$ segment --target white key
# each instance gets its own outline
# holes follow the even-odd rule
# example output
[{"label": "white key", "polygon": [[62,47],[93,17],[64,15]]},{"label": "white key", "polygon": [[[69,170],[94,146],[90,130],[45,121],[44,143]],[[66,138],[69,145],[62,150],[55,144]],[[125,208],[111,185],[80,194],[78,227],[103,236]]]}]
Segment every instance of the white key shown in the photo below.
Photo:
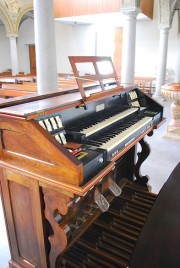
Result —
[{"label": "white key", "polygon": [[53,130],[51,125],[48,119],[45,119],[44,122],[46,126],[46,127],[49,132]]},{"label": "white key", "polygon": [[50,120],[54,130],[58,128],[55,120],[52,116],[50,119]]},{"label": "white key", "polygon": [[61,138],[62,142],[62,144],[66,144],[67,142],[65,136],[63,132],[60,132],[59,134]]},{"label": "white key", "polygon": [[62,126],[62,122],[59,116],[56,116],[55,118],[60,129]]},{"label": "white key", "polygon": [[61,143],[61,140],[58,134],[57,134],[54,136],[57,141]]},{"label": "white key", "polygon": [[99,147],[108,151],[112,150],[115,147],[119,144],[121,143],[131,135],[137,131],[142,127],[151,122],[152,121],[152,117],[145,117],[139,121],[122,132],[114,137],[115,138],[111,138],[108,142],[104,143]]},{"label": "white key", "polygon": [[137,97],[137,95],[135,91],[133,91],[133,99],[136,99]]},{"label": "white key", "polygon": [[140,107],[140,105],[138,101],[134,101],[130,103],[132,104],[131,105],[136,107]]},{"label": "white key", "polygon": [[38,122],[40,123],[39,124],[45,129],[47,128],[45,126],[43,120],[42,120]]},{"label": "white key", "polygon": [[137,109],[139,108],[131,108],[118,114],[106,119],[102,122],[101,122],[90,127],[79,132],[86,135],[87,136],[88,136],[108,126],[113,123],[118,121],[118,120],[122,119],[127,116],[139,110]]}]

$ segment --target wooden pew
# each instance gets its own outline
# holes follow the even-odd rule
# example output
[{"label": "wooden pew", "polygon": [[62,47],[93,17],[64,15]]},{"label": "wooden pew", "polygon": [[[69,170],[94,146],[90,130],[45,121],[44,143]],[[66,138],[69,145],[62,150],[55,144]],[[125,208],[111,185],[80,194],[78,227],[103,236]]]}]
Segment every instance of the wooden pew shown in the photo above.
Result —
[{"label": "wooden pew", "polygon": [[[38,93],[37,86],[37,82],[23,81],[22,84],[8,83],[2,83],[0,90],[0,98],[6,98],[22,96]],[[58,91],[67,91],[65,90],[71,91],[78,90],[78,86],[76,80],[77,79],[63,79],[58,81]],[[98,83],[96,82],[88,81],[84,81],[84,88],[85,88],[96,85]]]},{"label": "wooden pew", "polygon": [[0,91],[0,97],[4,97],[5,98],[10,97],[25,96],[23,95],[33,94],[37,92],[37,86],[32,85],[28,85],[14,84],[3,83],[1,86]]},{"label": "wooden pew", "polygon": [[1,87],[3,83],[8,83],[17,84],[21,84],[25,81],[31,82],[35,82],[36,81],[36,77],[32,76],[21,76],[23,75],[19,76],[20,75],[16,76],[2,77],[0,77],[0,87]]},{"label": "wooden pew", "polygon": [[[78,88],[78,87],[77,83],[75,79],[60,79],[62,80],[58,80],[58,87],[59,89],[64,88],[74,87]],[[23,84],[24,85],[32,85],[37,86],[37,83],[33,82],[28,82],[24,81]],[[88,86],[89,86],[93,83],[90,81],[85,81],[85,87]],[[94,86],[94,83],[93,84]]]},{"label": "wooden pew", "polygon": [[[77,88],[77,83],[75,79],[70,79],[72,80],[59,80],[58,83],[58,88],[62,88],[60,87],[64,88],[72,86],[76,86]],[[24,85],[37,86],[37,83],[35,82],[28,82],[24,81],[22,84]]]},{"label": "wooden pew", "polygon": [[3,77],[12,76],[12,72],[10,71],[6,71],[1,73],[0,72],[0,77]]},{"label": "wooden pew", "polygon": [[[7,98],[23,96],[31,94],[34,94],[38,92],[37,87],[37,83],[33,82],[25,82],[22,84],[17,84],[3,83],[0,89],[0,98]],[[76,81],[69,83],[59,83],[58,86],[58,90],[61,91],[67,90],[71,91],[76,90],[78,89],[77,85],[78,84],[74,82]]]},{"label": "wooden pew", "polygon": [[10,77],[0,77],[0,85],[1,87],[3,83],[8,83],[17,84],[17,82],[16,78]]},{"label": "wooden pew", "polygon": [[135,77],[134,79],[134,83],[136,84],[138,88],[148,95],[151,96],[153,95],[153,91],[155,88],[152,83],[154,83],[152,82],[156,80],[156,78],[154,77]]}]

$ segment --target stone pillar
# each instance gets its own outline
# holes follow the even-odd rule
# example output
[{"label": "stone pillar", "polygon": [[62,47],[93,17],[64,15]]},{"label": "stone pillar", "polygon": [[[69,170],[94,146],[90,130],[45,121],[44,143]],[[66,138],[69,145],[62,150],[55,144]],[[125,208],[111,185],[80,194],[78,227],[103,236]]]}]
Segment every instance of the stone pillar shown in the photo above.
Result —
[{"label": "stone pillar", "polygon": [[10,51],[11,61],[12,75],[14,76],[18,74],[19,74],[19,67],[18,58],[17,45],[17,41],[16,37],[12,36],[9,37],[10,41]]},{"label": "stone pillar", "polygon": [[35,34],[36,56],[37,81],[38,89],[38,93],[45,93],[57,90],[58,86],[57,85],[57,73],[56,50],[55,40],[54,17],[54,4],[53,6],[54,1],[48,0],[34,0],[34,18]]},{"label": "stone pillar", "polygon": [[136,10],[134,11],[124,11],[123,35],[122,54],[122,58],[121,77],[121,83],[125,85],[132,84],[134,84],[134,79],[135,59],[135,53],[136,33],[136,19],[138,13],[140,13]]},{"label": "stone pillar", "polygon": [[168,43],[169,27],[162,27],[164,28],[159,28],[160,30],[160,36],[159,47],[159,51],[158,56],[159,54],[157,70],[156,83],[156,88],[155,93],[153,97],[156,99],[161,99],[161,86],[165,84],[166,72],[167,53],[168,47]]}]

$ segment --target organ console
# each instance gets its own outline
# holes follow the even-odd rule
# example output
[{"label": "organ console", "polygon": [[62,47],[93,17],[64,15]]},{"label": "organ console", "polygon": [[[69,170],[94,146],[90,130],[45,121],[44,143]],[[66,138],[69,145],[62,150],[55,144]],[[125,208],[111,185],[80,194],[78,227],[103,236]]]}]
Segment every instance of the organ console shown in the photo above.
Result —
[{"label": "organ console", "polygon": [[[80,91],[54,92],[40,96],[31,96],[7,101],[0,106],[0,114],[1,144],[0,165],[1,172],[0,179],[0,186],[11,254],[10,268],[32,268],[61,267],[65,268],[94,267],[136,267],[131,264],[132,256],[147,219],[156,203],[157,195],[149,191],[148,177],[140,175],[140,167],[142,163],[148,156],[150,151],[148,145],[144,140],[145,135],[152,135],[153,131],[163,122],[163,107],[148,96],[136,88],[124,88],[108,80],[101,92],[101,86],[95,85]],[[142,149],[136,160],[136,150],[138,142]],[[87,60],[102,61],[101,57],[91,57]],[[75,69],[75,77],[79,78]],[[104,75],[105,80],[110,78]]]}]

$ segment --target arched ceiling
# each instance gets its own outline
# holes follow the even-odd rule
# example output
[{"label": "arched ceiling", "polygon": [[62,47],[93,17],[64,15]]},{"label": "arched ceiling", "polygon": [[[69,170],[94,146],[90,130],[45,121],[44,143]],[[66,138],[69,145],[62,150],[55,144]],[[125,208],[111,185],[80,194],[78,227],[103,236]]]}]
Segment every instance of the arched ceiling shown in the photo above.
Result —
[{"label": "arched ceiling", "polygon": [[177,1],[173,1],[172,7],[173,7],[171,19],[171,23],[172,23],[175,12],[178,12],[178,32],[180,35],[180,0],[175,0]]},{"label": "arched ceiling", "polygon": [[0,18],[4,25],[5,25],[7,36],[18,36],[18,32],[19,26],[23,17],[24,20],[24,14],[28,13],[31,10],[33,10],[33,0],[0,0]]}]

